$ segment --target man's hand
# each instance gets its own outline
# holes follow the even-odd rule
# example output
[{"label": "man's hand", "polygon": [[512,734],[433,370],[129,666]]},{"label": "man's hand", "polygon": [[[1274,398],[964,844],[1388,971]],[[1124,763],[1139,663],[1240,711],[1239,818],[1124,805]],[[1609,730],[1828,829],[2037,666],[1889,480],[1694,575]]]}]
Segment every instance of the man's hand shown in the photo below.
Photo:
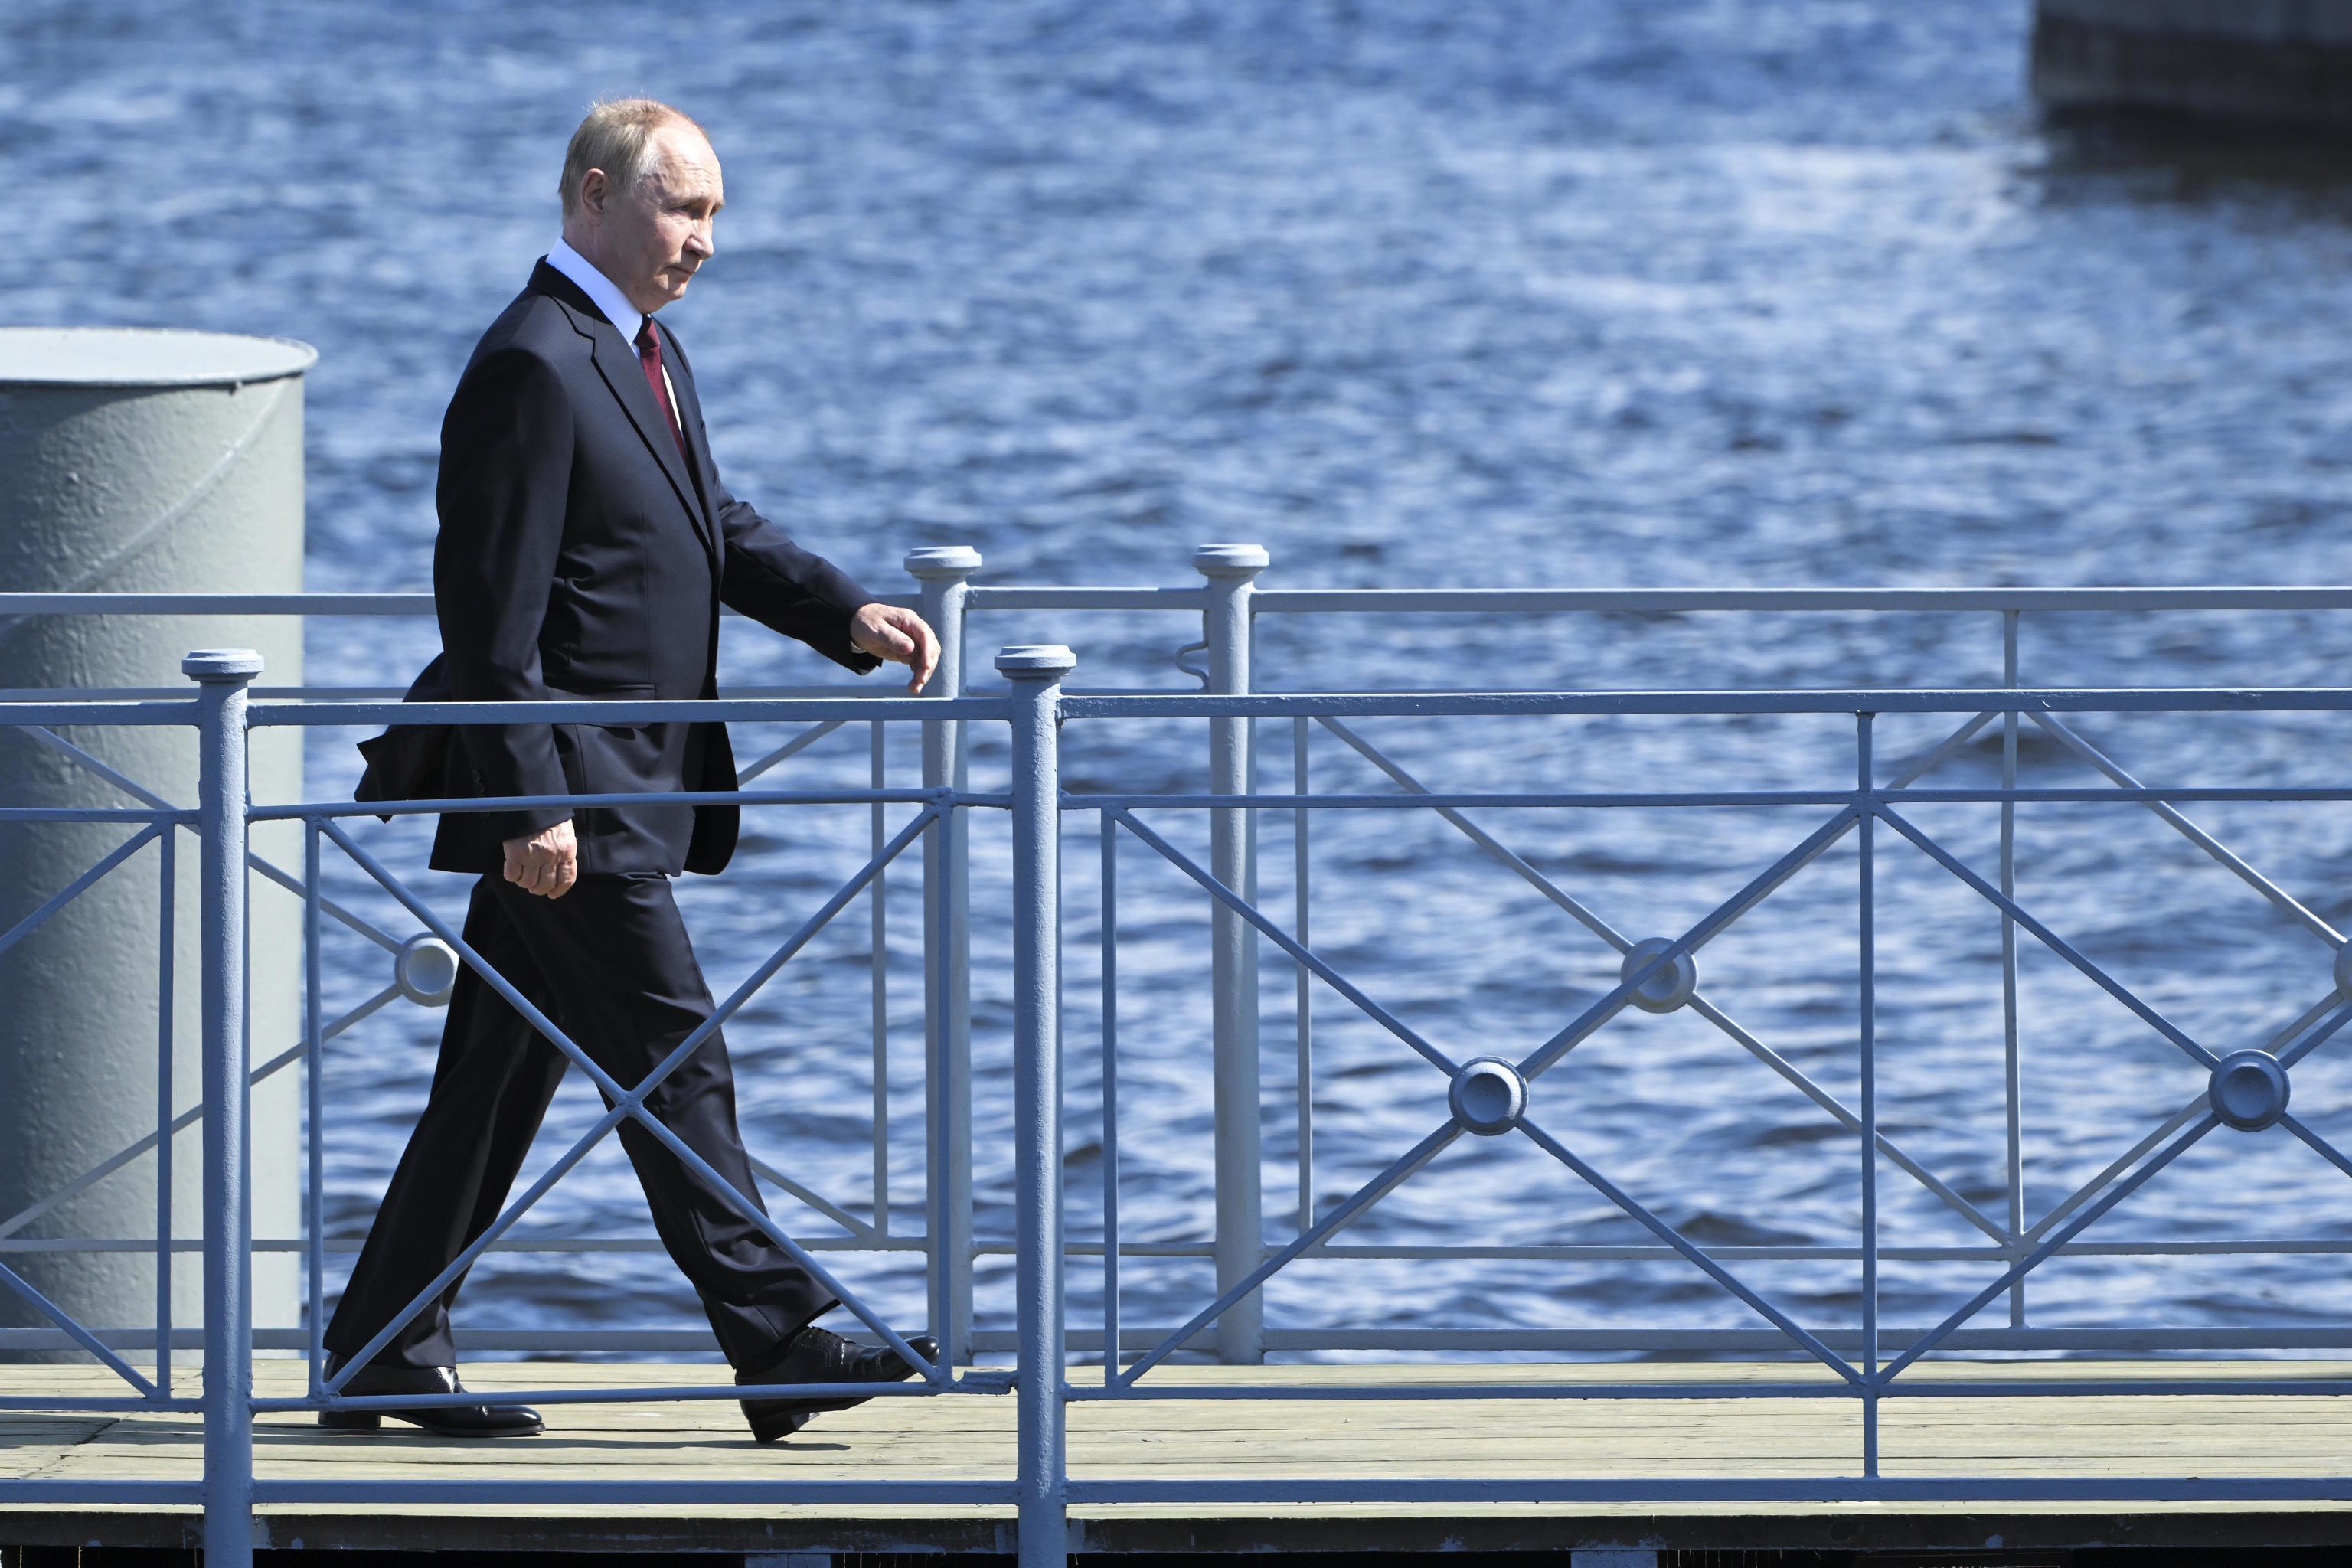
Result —
[{"label": "man's hand", "polygon": [[577,881],[577,848],[572,822],[569,819],[530,836],[504,841],[504,879],[530,893],[552,899],[562,898]]},{"label": "man's hand", "polygon": [[866,605],[856,612],[852,621],[851,640],[857,648],[886,660],[910,665],[913,672],[907,689],[910,694],[919,693],[936,668],[940,648],[937,635],[917,613],[877,602]]}]

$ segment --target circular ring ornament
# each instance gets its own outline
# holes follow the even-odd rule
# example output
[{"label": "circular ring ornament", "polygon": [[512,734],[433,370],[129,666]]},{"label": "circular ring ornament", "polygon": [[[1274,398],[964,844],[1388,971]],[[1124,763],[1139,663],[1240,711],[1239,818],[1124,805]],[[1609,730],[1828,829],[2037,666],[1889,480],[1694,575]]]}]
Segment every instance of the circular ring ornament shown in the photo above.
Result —
[{"label": "circular ring ornament", "polygon": [[1458,1070],[1449,1089],[1449,1107],[1454,1116],[1466,1130],[1482,1136],[1496,1136],[1517,1126],[1527,1108],[1527,1083],[1513,1064],[1491,1057],[1471,1060]]},{"label": "circular ring ornament", "polygon": [[2223,1058],[2213,1069],[2209,1094],[2212,1109],[2221,1121],[2240,1131],[2257,1131],[2275,1124],[2285,1114],[2291,1086],[2285,1068],[2268,1052],[2245,1048]]},{"label": "circular ring ornament", "polygon": [[460,969],[457,955],[447,943],[429,933],[419,933],[404,943],[394,956],[394,980],[404,997],[425,1007],[439,1007],[448,1005]]},{"label": "circular ring ornament", "polygon": [[[1629,998],[1636,1007],[1654,1014],[1666,1014],[1684,1006],[1695,994],[1698,980],[1695,956],[1685,952],[1635,988]],[[1673,944],[1666,938],[1650,938],[1636,943],[1625,955],[1621,967],[1621,984]]]}]

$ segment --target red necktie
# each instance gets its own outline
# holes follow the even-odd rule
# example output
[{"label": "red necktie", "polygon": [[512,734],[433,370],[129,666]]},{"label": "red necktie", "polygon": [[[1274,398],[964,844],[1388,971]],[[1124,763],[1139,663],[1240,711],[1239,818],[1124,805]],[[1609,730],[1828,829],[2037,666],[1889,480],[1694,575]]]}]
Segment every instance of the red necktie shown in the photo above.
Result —
[{"label": "red necktie", "polygon": [[682,459],[688,457],[678,419],[672,404],[663,367],[659,338],[652,318],[647,316],[643,319],[635,344],[643,369],[654,396],[664,414],[670,432]]}]

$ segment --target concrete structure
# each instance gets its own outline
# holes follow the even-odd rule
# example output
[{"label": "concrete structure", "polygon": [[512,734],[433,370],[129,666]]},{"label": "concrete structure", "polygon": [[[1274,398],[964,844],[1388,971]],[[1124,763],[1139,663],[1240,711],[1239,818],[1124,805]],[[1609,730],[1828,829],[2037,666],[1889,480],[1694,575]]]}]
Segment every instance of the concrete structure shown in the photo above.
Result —
[{"label": "concrete structure", "polygon": [[2053,108],[2133,108],[2252,119],[2352,123],[2352,0],[2038,0],[2031,78],[2035,97]]},{"label": "concrete structure", "polygon": [[[182,331],[0,330],[0,591],[299,591],[304,546],[302,375],[317,355],[299,343]],[[177,1114],[200,1105],[195,843],[183,829],[170,858],[177,892],[170,927],[162,928],[163,854],[147,844],[0,956],[0,1246],[44,1238],[143,1239],[157,1235],[159,1157],[151,1150],[47,1210],[26,1215],[70,1179],[154,1133],[159,1105],[160,994],[169,952],[171,1100]],[[299,684],[303,664],[299,620],[149,616],[0,616],[0,688],[190,689],[180,664],[188,648],[233,642],[265,653],[268,683]],[[90,760],[181,808],[197,803],[197,744],[193,728],[0,728],[0,798],[16,806],[134,808],[142,803]],[[152,1326],[158,1319],[160,1269],[146,1247],[127,1251],[2,1251],[5,1262],[84,1322],[101,1329]],[[0,933],[5,933],[139,831],[137,823],[0,823]],[[258,1054],[275,1054],[300,1038],[300,900],[257,880],[252,900],[251,1040]],[[288,1072],[255,1092],[253,1233],[280,1238],[299,1232],[299,1078]],[[252,742],[252,791],[261,801],[302,795],[300,735],[266,731]],[[171,1232],[190,1244],[202,1236],[197,1125],[189,1125],[170,1149]],[[264,1326],[299,1322],[297,1255],[272,1251],[255,1260],[253,1308]],[[202,1297],[195,1258],[182,1251],[170,1268],[171,1318],[185,1331],[197,1328]],[[289,824],[257,825],[255,849],[299,873],[299,836]],[[47,1326],[47,1320],[14,1290],[0,1290],[0,1325]]]}]

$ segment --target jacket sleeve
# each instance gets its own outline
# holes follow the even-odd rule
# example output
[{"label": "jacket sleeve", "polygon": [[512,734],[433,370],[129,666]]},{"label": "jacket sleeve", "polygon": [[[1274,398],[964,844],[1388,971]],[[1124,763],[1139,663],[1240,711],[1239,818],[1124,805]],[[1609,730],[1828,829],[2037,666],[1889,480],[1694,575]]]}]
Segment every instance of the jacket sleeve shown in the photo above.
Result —
[{"label": "jacket sleeve", "polygon": [[[440,525],[435,551],[435,590],[451,700],[462,701],[545,700],[539,642],[563,537],[575,427],[560,375],[544,359],[519,348],[488,353],[467,368],[445,418],[436,500]],[[457,726],[466,759],[485,795],[560,795],[568,788],[550,724]],[[490,814],[484,819],[500,841],[531,833],[570,818],[571,807],[555,805]]]},{"label": "jacket sleeve", "polygon": [[[718,476],[715,454],[710,458],[709,496],[721,540],[721,603],[783,635],[800,639],[835,662],[861,675],[878,668],[882,660],[856,647],[850,639],[850,624],[856,611],[877,597],[827,561],[800,547],[780,528],[729,492]],[[691,382],[692,370],[674,334],[665,334],[676,353],[678,370]],[[704,452],[712,453],[707,427],[697,428]]]},{"label": "jacket sleeve", "polygon": [[717,484],[710,496],[724,547],[719,596],[724,604],[782,634],[802,640],[829,658],[861,675],[877,668],[882,660],[856,647],[849,637],[852,617],[876,596],[830,563],[795,544],[786,533]]}]

